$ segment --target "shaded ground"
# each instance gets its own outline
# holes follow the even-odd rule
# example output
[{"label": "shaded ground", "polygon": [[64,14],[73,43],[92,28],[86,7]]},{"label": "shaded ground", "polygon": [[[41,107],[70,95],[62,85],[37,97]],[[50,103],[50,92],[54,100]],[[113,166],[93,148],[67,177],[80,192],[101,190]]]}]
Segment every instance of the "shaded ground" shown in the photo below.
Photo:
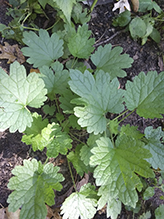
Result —
[{"label": "shaded ground", "polygon": [[[164,35],[161,41],[160,45],[158,45],[154,42],[150,40],[143,46],[141,46],[139,41],[134,41],[130,38],[129,33],[122,32],[122,30],[118,28],[114,28],[111,23],[112,23],[112,18],[114,14],[112,11],[113,4],[109,3],[105,5],[97,6],[94,10],[92,14],[92,18],[89,24],[90,29],[91,29],[96,40],[96,45],[105,45],[106,40],[114,46],[122,46],[124,51],[131,56],[135,60],[131,68],[127,69],[127,77],[120,80],[121,87],[124,87],[127,80],[131,80],[142,71],[147,72],[151,70],[159,72],[164,70],[161,61],[164,49]],[[17,165],[22,164],[23,159],[27,159],[31,157],[40,158],[43,160],[46,158],[38,152],[34,154],[29,151],[30,147],[21,142],[21,134],[19,133],[11,134],[6,131],[5,133],[0,133],[0,204],[6,208],[7,204],[6,200],[10,192],[7,187],[8,181],[12,175],[11,170]],[[122,124],[126,124],[128,123],[139,127],[139,130],[143,132],[147,126],[152,126],[155,128],[159,126],[163,123],[162,120],[156,119],[153,120],[149,119],[140,118],[136,113],[134,113],[126,119]],[[63,156],[62,156],[55,160],[51,160],[57,164],[61,167],[61,171],[66,179],[63,184],[64,188],[62,192],[58,194],[59,198],[56,200],[58,205],[60,206],[60,200],[62,203],[62,198],[64,198],[66,193],[68,192],[72,185],[68,169],[67,163]],[[143,212],[149,209],[153,212],[156,207],[163,203],[159,198],[162,193],[157,190],[155,196],[145,203],[143,203]],[[4,0],[0,0],[0,23],[7,24],[9,20],[5,15],[7,5]],[[126,211],[123,206],[122,214],[118,218],[123,219],[132,218],[132,213]],[[7,71],[9,70],[9,66],[6,60],[0,60],[0,66]],[[94,218],[106,219],[106,216],[102,209]],[[0,42],[2,45],[4,41],[0,35]],[[14,44],[15,42],[11,40],[8,40],[9,43]],[[160,5],[164,8],[164,4],[161,0]],[[151,218],[154,218],[153,213]],[[138,216],[134,217],[138,219]]]}]

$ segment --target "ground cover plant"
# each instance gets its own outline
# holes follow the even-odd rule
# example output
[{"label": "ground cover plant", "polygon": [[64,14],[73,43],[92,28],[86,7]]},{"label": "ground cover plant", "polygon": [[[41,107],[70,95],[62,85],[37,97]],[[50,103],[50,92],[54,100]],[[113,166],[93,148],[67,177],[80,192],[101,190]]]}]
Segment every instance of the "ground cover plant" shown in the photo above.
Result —
[{"label": "ground cover plant", "polygon": [[[163,175],[164,157],[163,143],[164,133],[160,126],[156,130],[151,126],[147,127],[143,133],[137,130],[137,126],[124,125],[120,126],[121,122],[129,115],[135,111],[140,117],[149,118],[161,118],[164,113],[164,72],[158,73],[150,70],[146,75],[143,71],[131,81],[126,82],[125,89],[120,88],[119,79],[126,77],[125,69],[130,67],[134,60],[127,54],[122,54],[123,49],[119,46],[112,48],[111,44],[101,46],[94,52],[94,41],[86,23],[88,16],[86,12],[82,23],[78,26],[71,24],[62,4],[61,8],[65,17],[64,22],[57,31],[53,30],[51,35],[47,30],[41,29],[37,32],[29,31],[24,31],[21,41],[25,44],[22,50],[23,54],[28,57],[27,62],[39,71],[30,73],[18,62],[11,63],[9,75],[1,69],[0,74],[0,130],[8,130],[13,133],[17,131],[23,133],[22,141],[31,146],[34,151],[46,149],[47,161],[43,163],[35,159],[29,160],[24,160],[23,166],[16,166],[12,172],[14,176],[10,180],[8,186],[13,191],[8,199],[9,211],[15,211],[21,207],[20,218],[45,218],[47,214],[45,203],[50,206],[54,205],[54,190],[59,191],[63,188],[61,183],[64,179],[58,167],[49,162],[49,158],[56,158],[59,154],[66,155],[75,191],[64,201],[61,207],[62,218],[93,218],[97,210],[103,208],[106,204],[107,216],[116,219],[122,208],[122,203],[128,208],[135,212],[141,193],[143,199],[153,196],[155,186],[163,189],[162,184]],[[80,177],[89,172],[93,173],[96,183],[88,183],[77,188],[71,168],[71,162]],[[76,130],[84,132],[87,137],[85,142],[74,143],[75,138],[74,134]],[[164,207],[160,206],[156,211],[156,218],[160,217]],[[157,172],[162,174],[157,181],[155,176]],[[44,113],[38,114],[36,108],[42,109]],[[71,9],[75,1],[70,1]],[[150,183],[146,183],[145,179],[149,179]],[[90,60],[89,64],[83,60]]]}]

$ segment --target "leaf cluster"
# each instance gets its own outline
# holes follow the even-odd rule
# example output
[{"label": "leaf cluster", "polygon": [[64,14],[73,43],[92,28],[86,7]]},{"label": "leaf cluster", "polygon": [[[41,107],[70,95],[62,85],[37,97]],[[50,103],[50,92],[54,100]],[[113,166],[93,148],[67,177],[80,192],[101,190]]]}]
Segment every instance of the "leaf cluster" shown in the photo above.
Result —
[{"label": "leaf cluster", "polygon": [[[33,151],[46,151],[47,160],[43,163],[35,160],[24,160],[23,166],[18,166],[12,171],[13,175],[8,184],[9,189],[13,190],[8,199],[10,212],[21,207],[20,219],[34,219],[45,218],[47,212],[45,204],[54,205],[55,190],[60,191],[62,187],[61,183],[64,179],[57,166],[54,167],[52,163],[48,163],[49,158],[56,158],[61,153],[67,160],[75,191],[70,196],[66,198],[61,207],[62,218],[85,219],[92,219],[97,210],[101,209],[106,205],[107,216],[116,219],[121,211],[122,203],[130,209],[135,209],[138,204],[140,193],[146,199],[153,195],[153,189],[145,185],[143,178],[156,180],[154,172],[163,171],[164,161],[163,139],[164,133],[160,127],[154,130],[152,126],[146,128],[142,134],[137,126],[119,125],[131,113],[136,112],[140,117],[149,118],[161,118],[164,113],[164,72],[149,71],[146,75],[143,71],[131,81],[126,82],[125,89],[120,88],[119,79],[126,77],[125,69],[130,67],[134,60],[124,53],[120,46],[113,48],[111,44],[106,45],[95,50],[94,41],[86,23],[76,26],[67,22],[62,29],[54,29],[51,35],[47,30],[41,29],[36,33],[32,31],[24,31],[22,40],[25,45],[22,49],[23,54],[27,57],[27,62],[35,68],[36,72],[27,74],[25,67],[17,62],[11,63],[9,76],[4,70],[0,69],[0,130],[8,130],[13,133],[17,131],[23,133],[22,141],[32,147]],[[70,162],[81,177],[85,174],[93,173],[96,186],[87,183],[78,189],[72,173]],[[66,20],[70,19],[70,11],[75,2],[74,0],[69,0],[69,7],[66,8],[63,1],[51,1],[51,5],[61,8]],[[76,13],[72,12],[75,20],[86,21],[86,17],[78,14],[78,7]],[[44,9],[48,1],[40,0],[39,3]],[[156,211],[157,216],[162,212],[162,207]],[[161,179],[157,186],[162,189]],[[77,134],[85,136],[81,139]],[[112,120],[111,114],[115,114]]]},{"label": "leaf cluster", "polygon": [[120,14],[115,18],[113,20],[113,24],[114,26],[127,27],[127,28],[130,32],[130,34],[133,39],[137,39],[140,38],[142,42],[140,43],[143,45],[147,42],[148,36],[152,39],[157,43],[159,43],[161,38],[160,33],[158,30],[158,26],[160,26],[160,22],[162,22],[164,17],[163,18],[163,14],[162,10],[156,2],[151,0],[139,0],[139,5],[138,14],[136,15],[127,10]]}]

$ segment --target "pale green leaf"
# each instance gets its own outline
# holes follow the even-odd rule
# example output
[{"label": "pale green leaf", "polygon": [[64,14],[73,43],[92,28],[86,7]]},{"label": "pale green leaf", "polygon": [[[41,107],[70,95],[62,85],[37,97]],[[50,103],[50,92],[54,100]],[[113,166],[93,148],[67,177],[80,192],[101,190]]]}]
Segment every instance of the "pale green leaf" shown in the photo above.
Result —
[{"label": "pale green leaf", "polygon": [[72,80],[69,83],[71,90],[77,94],[82,98],[77,101],[80,100],[82,105],[86,105],[83,107],[75,107],[74,110],[76,116],[80,118],[78,122],[81,127],[87,127],[88,134],[94,132],[95,135],[102,132],[106,130],[107,121],[105,117],[107,112],[114,113],[119,113],[123,111],[124,107],[122,103],[123,101],[124,90],[118,89],[119,85],[119,81],[115,77],[111,82],[109,74],[102,71],[98,71],[95,78],[90,72],[86,70],[84,74],[77,70],[70,70],[70,76]]},{"label": "pale green leaf", "polygon": [[[96,199],[87,197],[88,190],[88,186],[82,186],[80,190],[80,192],[73,193],[67,198],[65,200],[61,208],[62,209],[61,214],[64,214],[62,218],[65,219],[79,219],[79,217],[82,219],[89,219],[93,218],[96,212],[97,201]],[[87,192],[84,191],[87,190]]]},{"label": "pale green leaf", "polygon": [[[67,85],[69,78],[69,73],[67,70],[63,70],[63,66],[61,63],[57,62],[56,62],[51,65],[52,69],[47,66],[44,66],[40,68],[41,75],[40,76],[44,81],[46,87],[48,91],[48,95],[51,100],[52,100],[55,98],[55,94],[62,94],[66,92],[67,91],[68,83]],[[55,75],[54,73],[55,71]]]},{"label": "pale green leaf", "polygon": [[43,137],[43,135],[42,131],[49,123],[48,119],[42,120],[42,116],[37,114],[38,113],[35,113],[32,115],[33,119],[32,126],[29,128],[27,127],[22,138],[22,142],[26,143],[28,145],[32,145],[33,151],[40,150],[42,151],[44,148],[45,147],[49,144],[48,139]]},{"label": "pale green leaf", "polygon": [[110,44],[108,44],[104,46],[105,47],[100,46],[97,51],[93,54],[91,55],[91,59],[94,64],[97,68],[97,70],[102,70],[109,73],[110,77],[111,80],[116,77],[124,77],[127,75],[125,71],[121,69],[125,68],[129,68],[133,62],[133,59],[129,57],[129,55],[128,54],[124,54],[120,55],[122,53],[123,49],[124,48],[120,47],[119,46],[112,49],[112,45]]},{"label": "pale green leaf", "polygon": [[152,155],[152,157],[146,160],[152,165],[152,167],[156,169],[161,168],[159,169],[164,170],[164,146],[161,142],[160,140],[163,138],[164,138],[164,133],[161,129],[161,127],[156,128],[158,129],[153,129],[153,127],[151,126],[147,127],[146,127],[144,132],[145,134],[145,136],[148,141],[147,145],[144,147],[147,148],[149,150]]},{"label": "pale green leaf", "polygon": [[63,186],[59,183],[64,180],[63,176],[59,173],[56,173],[59,171],[59,167],[54,167],[52,163],[50,164],[42,165],[41,162],[37,162],[34,158],[32,161],[27,160],[23,160],[24,166],[16,166],[12,172],[15,176],[10,179],[8,185],[8,189],[14,190],[9,196],[7,201],[9,204],[9,211],[14,212],[21,207],[20,219],[38,219],[45,218],[47,214],[47,210],[45,204],[46,203],[50,206],[54,204],[54,193],[53,189],[60,191]]},{"label": "pale green leaf", "polygon": [[136,203],[138,200],[138,196],[135,188],[141,188],[142,184],[139,178],[136,173],[143,177],[154,177],[154,173],[150,168],[150,164],[144,159],[151,157],[151,155],[147,149],[146,151],[143,147],[144,143],[137,141],[133,138],[124,135],[117,138],[116,142],[114,146],[109,138],[102,137],[96,141],[97,147],[93,148],[91,151],[93,154],[90,159],[90,164],[96,166],[97,166],[94,171],[94,176],[96,179],[96,185],[101,186],[99,193],[103,195],[102,198],[105,198],[104,195],[105,194],[112,197],[118,197],[120,201],[122,201],[125,205],[129,205],[135,207]]},{"label": "pale green leaf", "polygon": [[47,91],[44,87],[44,83],[42,79],[39,78],[38,74],[32,73],[26,76],[26,71],[23,65],[20,65],[17,61],[10,65],[10,76],[2,69],[0,69],[0,129],[3,130],[10,128],[10,132],[17,132],[15,131],[23,132],[27,126],[30,127],[33,120],[30,112],[27,107],[28,106],[32,107],[37,108],[41,107],[46,99],[46,95]]},{"label": "pale green leaf", "polygon": [[73,56],[79,58],[83,58],[87,59],[90,56],[94,49],[93,45],[95,41],[94,38],[87,39],[90,37],[92,31],[88,30],[88,25],[86,24],[82,25],[84,26],[79,26],[76,33],[69,38],[68,39],[68,46],[69,50]]},{"label": "pale green leaf", "polygon": [[76,0],[52,0],[57,3],[58,6],[62,11],[66,18],[69,23],[71,23],[71,15],[73,6],[76,2]]},{"label": "pale green leaf", "polygon": [[155,215],[156,219],[160,219],[163,218],[164,214],[164,205],[160,205],[155,211]]},{"label": "pale green leaf", "polygon": [[50,37],[48,31],[41,29],[39,31],[39,36],[35,34],[35,33],[31,31],[29,32],[25,31],[23,34],[24,38],[23,37],[23,42],[29,47],[26,47],[22,48],[22,51],[25,56],[30,57],[27,60],[29,63],[34,65],[34,67],[40,67],[45,65],[50,66],[54,61],[55,60],[59,58],[63,55],[63,42],[56,33],[53,33]]},{"label": "pale green leaf", "polygon": [[60,154],[58,153],[65,155],[67,154],[68,150],[72,148],[72,140],[67,133],[63,132],[58,124],[53,123],[48,125],[45,131],[45,134],[49,134],[50,135],[49,139],[51,139],[51,143],[47,146],[47,155],[50,159],[52,157],[54,158],[58,156]]},{"label": "pale green leaf", "polygon": [[140,117],[149,118],[162,118],[161,114],[164,114],[164,72],[162,72],[158,75],[156,71],[151,71],[147,73],[147,75],[143,72],[142,72],[137,76],[134,78],[133,82],[128,81],[126,85],[125,100],[127,108],[132,111],[132,110],[137,109],[137,113]]},{"label": "pale green leaf", "polygon": [[47,120],[42,120],[41,116],[34,114],[34,120],[32,124],[32,127],[28,128],[25,130],[25,134],[22,138],[22,141],[26,143],[27,144],[31,144],[34,151],[39,150],[43,151],[42,150],[46,147],[47,147],[47,155],[49,158],[52,157],[57,157],[59,153],[62,154],[66,155],[67,152],[72,146],[70,137],[66,133],[61,131],[61,127],[57,124],[53,123],[49,124]]}]

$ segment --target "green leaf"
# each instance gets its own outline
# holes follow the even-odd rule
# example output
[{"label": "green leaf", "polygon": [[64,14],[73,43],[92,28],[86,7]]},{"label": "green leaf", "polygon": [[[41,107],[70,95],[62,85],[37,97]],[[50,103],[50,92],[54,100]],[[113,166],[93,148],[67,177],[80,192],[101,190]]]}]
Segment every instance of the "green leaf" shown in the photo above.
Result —
[{"label": "green leaf", "polygon": [[149,151],[143,148],[144,143],[140,141],[136,141],[135,139],[125,135],[117,138],[114,146],[109,138],[102,137],[96,141],[97,147],[93,148],[91,151],[93,154],[90,159],[90,164],[96,166],[97,166],[94,171],[94,176],[96,179],[96,185],[101,186],[98,195],[102,195],[102,199],[106,197],[113,197],[113,199],[117,198],[121,201],[126,205],[131,205],[129,206],[135,207],[136,203],[138,200],[138,195],[135,189],[141,190],[142,184],[139,178],[136,173],[143,177],[154,177],[154,173],[150,168],[150,164],[144,159],[151,157]]},{"label": "green leaf", "polygon": [[128,81],[126,85],[125,99],[126,105],[129,110],[132,110],[137,109],[137,113],[140,117],[149,118],[163,118],[160,114],[164,114],[164,72],[162,72],[158,75],[156,71],[151,71],[147,73],[147,75],[143,72],[142,71],[139,75],[134,78],[133,82]]},{"label": "green leaf", "polygon": [[83,25],[78,27],[77,32],[78,33],[73,33],[75,34],[71,36],[73,37],[68,38],[68,46],[69,50],[73,56],[79,58],[83,58],[87,59],[90,56],[94,49],[93,45],[95,41],[94,38],[87,39],[90,37],[92,31],[88,30],[88,25],[86,24]]},{"label": "green leaf", "polygon": [[60,106],[63,110],[64,113],[68,114],[72,114],[74,111],[73,110],[76,105],[72,103],[72,100],[77,98],[78,96],[71,91],[72,90],[67,89],[63,95],[59,97],[59,101],[61,102]]},{"label": "green leaf", "polygon": [[144,20],[139,17],[136,17],[130,22],[129,27],[130,33],[133,39],[142,38],[146,33],[146,28],[147,30],[146,25],[144,21]]},{"label": "green leaf", "polygon": [[31,127],[26,129],[25,131],[25,135],[23,135],[22,140],[24,142],[29,145],[31,144],[34,151],[39,150],[43,151],[42,150],[46,147],[47,147],[47,155],[49,158],[52,157],[57,157],[59,153],[66,155],[67,151],[72,147],[71,143],[72,141],[68,135],[64,132],[61,131],[61,127],[57,124],[53,123],[49,124],[48,120],[46,119],[42,121],[42,117],[36,113],[34,114],[33,115],[33,122]]},{"label": "green leaf", "polygon": [[159,31],[155,28],[154,27],[150,35],[150,37],[157,43],[159,43],[161,39],[161,37]]},{"label": "green leaf", "polygon": [[22,138],[22,142],[26,143],[28,145],[32,145],[33,151],[40,150],[42,151],[47,145],[48,143],[49,145],[48,139],[44,136],[44,132],[42,130],[47,127],[48,123],[49,125],[48,119],[42,120],[42,116],[37,114],[38,113],[35,113],[32,115],[33,119],[32,126],[29,128],[27,127]]},{"label": "green leaf", "polygon": [[155,211],[155,215],[156,219],[160,219],[163,218],[164,214],[164,205],[160,205]]},{"label": "green leaf", "polygon": [[60,191],[63,186],[59,183],[64,180],[62,174],[58,173],[60,167],[54,167],[52,163],[50,164],[42,165],[41,162],[38,162],[34,159],[30,161],[28,160],[23,161],[24,166],[17,166],[11,171],[15,176],[9,180],[8,187],[10,190],[14,190],[9,196],[7,201],[9,204],[9,211],[14,212],[21,207],[20,219],[38,219],[45,218],[47,214],[47,210],[45,204],[46,203],[51,206],[55,204],[54,199],[54,193],[53,189]]},{"label": "green leaf", "polygon": [[125,10],[125,11],[121,13],[114,19],[112,24],[114,25],[112,26],[119,26],[123,27],[127,25],[130,21],[131,19],[131,12],[127,10]]},{"label": "green leaf", "polygon": [[83,12],[83,8],[81,4],[79,3],[77,3],[74,7],[72,13],[72,18],[73,18],[75,23],[78,24],[80,23],[81,24],[87,23],[90,19],[91,17],[88,13],[88,11],[86,7]]},{"label": "green leaf", "polygon": [[104,46],[105,47],[100,46],[97,51],[93,54],[91,55],[91,59],[94,64],[97,68],[97,70],[102,70],[109,73],[110,77],[111,80],[116,77],[124,77],[126,76],[126,72],[121,68],[127,68],[131,67],[131,63],[133,63],[133,59],[129,57],[129,55],[128,54],[124,54],[120,55],[121,52],[122,54],[123,48],[118,46],[113,49],[111,44],[108,44]]},{"label": "green leaf", "polygon": [[151,199],[149,198],[153,197],[154,193],[155,195],[154,187],[149,187],[144,191],[143,195],[143,199],[146,200]]},{"label": "green leaf", "polygon": [[76,2],[76,0],[52,0],[57,3],[58,6],[62,11],[66,18],[69,23],[71,23],[71,15],[73,6]]},{"label": "green leaf", "polygon": [[34,67],[40,67],[45,65],[50,66],[54,61],[55,60],[59,58],[63,55],[63,40],[59,39],[59,36],[55,33],[54,33],[50,36],[49,37],[48,31],[41,29],[39,31],[39,36],[37,36],[34,32],[30,31],[30,32],[25,31],[23,35],[24,36],[23,41],[28,47],[21,48],[24,55],[29,57],[31,57],[26,60],[31,64],[34,64]]},{"label": "green leaf", "polygon": [[107,217],[111,217],[111,219],[117,219],[119,214],[120,214],[122,208],[122,204],[121,203],[118,199],[119,198],[111,196],[107,187],[105,186],[101,186],[98,192],[98,196],[99,195],[101,196],[98,202],[98,210],[101,209],[107,204],[107,208],[106,209],[107,213]]},{"label": "green leaf", "polygon": [[155,9],[159,14],[160,12],[161,14],[162,10],[155,1],[149,0],[139,0],[139,12],[145,12],[149,10]]},{"label": "green leaf", "polygon": [[53,116],[56,110],[56,109],[55,105],[50,106],[46,104],[46,105],[43,106],[43,110],[45,114],[52,116]]},{"label": "green leaf", "polygon": [[159,169],[164,170],[164,151],[163,149],[164,147],[160,140],[162,139],[160,138],[164,138],[164,133],[161,129],[161,127],[156,128],[158,129],[153,129],[153,127],[152,126],[146,127],[144,132],[145,134],[145,136],[148,141],[147,145],[144,147],[149,150],[152,155],[152,157],[146,160],[152,165],[152,167],[156,169],[161,168]]},{"label": "green leaf", "polygon": [[91,153],[92,148],[96,146],[96,140],[100,138],[100,135],[98,135],[90,134],[90,135],[87,141],[87,145],[85,145],[81,148],[80,153],[81,160],[83,161],[86,166],[88,166],[90,161],[90,157],[94,154]]},{"label": "green leaf", "polygon": [[1,23],[0,24],[0,32],[4,31],[7,27],[7,26]]},{"label": "green leaf", "polygon": [[120,135],[124,135],[124,134],[128,136],[130,136],[136,140],[140,139],[145,135],[143,134],[139,131],[137,130],[138,128],[138,126],[130,126],[130,124],[125,125],[127,126],[123,125],[121,128],[121,130]]},{"label": "green leaf", "polygon": [[6,72],[2,69],[0,69],[0,129],[4,130],[10,128],[10,132],[17,132],[15,131],[23,132],[27,126],[30,127],[33,120],[30,112],[27,107],[28,106],[36,108],[40,108],[43,104],[46,99],[46,95],[47,91],[44,87],[44,83],[42,79],[39,78],[38,74],[32,73],[26,76],[26,69],[17,62],[14,62],[10,67],[10,75],[6,74]]},{"label": "green leaf", "polygon": [[[71,90],[80,96],[81,98],[80,100],[84,107],[75,107],[74,110],[76,116],[80,118],[78,122],[81,127],[87,127],[88,134],[94,132],[95,135],[102,132],[106,130],[107,121],[105,115],[107,112],[114,113],[119,113],[123,111],[125,106],[122,105],[124,92],[122,89],[118,89],[119,85],[118,79],[116,78],[111,81],[110,80],[109,74],[102,71],[98,71],[95,78],[90,72],[86,70],[84,74],[77,70],[70,70],[70,76],[72,80],[69,83]],[[80,101],[78,100],[77,104]]]},{"label": "green leaf", "polygon": [[72,115],[70,115],[68,119],[71,127],[78,130],[81,130],[81,128],[77,122],[78,118],[76,116]]},{"label": "green leaf", "polygon": [[89,167],[87,167],[81,159],[80,157],[80,153],[81,149],[83,146],[84,145],[80,144],[76,146],[75,151],[76,152],[71,151],[67,156],[67,159],[71,162],[72,162],[73,165],[77,172],[80,176],[83,176],[84,172],[87,173],[89,171]]},{"label": "green leaf", "polygon": [[48,2],[47,0],[38,0],[38,1],[43,8],[44,10],[45,8],[45,7]]},{"label": "green leaf", "polygon": [[46,131],[48,134],[51,133],[50,136],[52,141],[51,142],[47,147],[47,155],[50,159],[52,157],[54,158],[58,156],[60,154],[58,153],[65,155],[67,154],[68,150],[72,148],[72,140],[67,133],[61,131],[61,127],[57,124],[53,123],[47,126],[47,130]]},{"label": "green leaf", "polygon": [[[56,94],[62,94],[66,92],[68,87],[69,73],[67,70],[63,70],[63,66],[61,63],[57,62],[56,62],[52,64],[52,68],[51,70],[48,66],[44,66],[40,68],[41,75],[40,76],[43,80],[48,91],[48,95],[51,100],[54,100]],[[53,72],[52,70],[53,68]],[[55,75],[54,73],[55,71]]]},{"label": "green leaf", "polygon": [[97,201],[96,199],[87,197],[88,195],[88,185],[85,185],[81,187],[80,192],[73,193],[67,198],[65,200],[61,208],[62,209],[61,214],[64,214],[62,218],[65,219],[69,218],[70,219],[79,219],[79,217],[82,219],[89,219],[93,218],[96,212]]}]

